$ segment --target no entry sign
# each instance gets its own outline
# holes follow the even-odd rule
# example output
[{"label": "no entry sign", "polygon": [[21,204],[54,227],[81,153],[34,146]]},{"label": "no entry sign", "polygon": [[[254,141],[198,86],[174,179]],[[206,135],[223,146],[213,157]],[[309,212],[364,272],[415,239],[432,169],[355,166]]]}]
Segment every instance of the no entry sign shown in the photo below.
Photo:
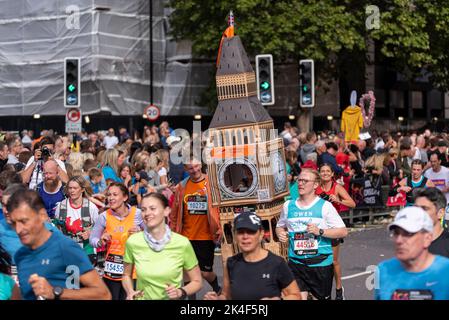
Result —
[{"label": "no entry sign", "polygon": [[155,121],[159,118],[160,114],[160,111],[158,107],[154,105],[149,105],[149,106],[145,108],[144,113],[149,121]]}]

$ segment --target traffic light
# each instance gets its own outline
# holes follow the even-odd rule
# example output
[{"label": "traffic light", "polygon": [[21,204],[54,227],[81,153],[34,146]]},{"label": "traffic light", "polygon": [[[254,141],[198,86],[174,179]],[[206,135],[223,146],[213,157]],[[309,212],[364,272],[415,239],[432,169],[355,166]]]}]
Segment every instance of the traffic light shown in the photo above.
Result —
[{"label": "traffic light", "polygon": [[81,92],[80,89],[80,58],[65,58],[64,61],[64,107],[79,107],[80,105]]},{"label": "traffic light", "polygon": [[273,59],[271,54],[265,54],[261,55],[256,55],[256,64],[257,94],[260,101],[262,105],[273,105],[275,102],[274,90],[273,69]]},{"label": "traffic light", "polygon": [[300,66],[299,71],[300,69],[300,106],[305,108],[310,107],[308,108],[314,107],[315,103],[314,80],[314,60],[308,59],[300,60],[299,64]]}]

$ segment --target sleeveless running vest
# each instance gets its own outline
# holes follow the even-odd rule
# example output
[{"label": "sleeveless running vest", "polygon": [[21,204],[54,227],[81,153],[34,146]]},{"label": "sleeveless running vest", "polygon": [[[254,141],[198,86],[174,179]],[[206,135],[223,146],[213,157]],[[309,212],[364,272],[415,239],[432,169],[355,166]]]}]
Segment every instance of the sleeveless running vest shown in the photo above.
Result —
[{"label": "sleeveless running vest", "polygon": [[307,225],[311,223],[322,226],[324,221],[322,213],[323,207],[325,200],[319,198],[317,202],[311,207],[307,209],[301,209],[296,205],[296,201],[290,200],[288,206],[288,211],[287,216],[288,222],[289,244],[289,260],[295,263],[315,267],[321,267],[331,265],[333,262],[331,239],[313,235],[307,232]]},{"label": "sleeveless running vest", "polygon": [[134,220],[136,212],[136,207],[130,207],[130,212],[126,218],[120,221],[117,217],[113,215],[111,209],[106,210],[106,225],[105,232],[111,235],[112,238],[107,250],[104,268],[104,277],[111,280],[117,281],[121,281],[124,271],[124,265],[123,258],[125,251],[125,245],[128,238],[128,230],[134,226]]},{"label": "sleeveless running vest", "polygon": [[411,177],[407,177],[407,183],[406,185],[412,188],[412,190],[406,194],[406,199],[407,201],[406,206],[412,206],[414,202],[413,193],[413,189],[420,188],[426,188],[426,184],[428,180],[426,177],[422,176],[418,182],[414,182],[412,178]]},{"label": "sleeveless running vest", "polygon": [[[322,195],[323,193],[327,195],[336,195],[336,191],[337,183],[333,181],[332,184],[332,185],[329,191],[324,191],[321,186],[321,185],[318,186],[315,192],[318,196]],[[341,210],[341,205],[333,202],[331,202],[334,207],[337,211],[339,214]]]}]

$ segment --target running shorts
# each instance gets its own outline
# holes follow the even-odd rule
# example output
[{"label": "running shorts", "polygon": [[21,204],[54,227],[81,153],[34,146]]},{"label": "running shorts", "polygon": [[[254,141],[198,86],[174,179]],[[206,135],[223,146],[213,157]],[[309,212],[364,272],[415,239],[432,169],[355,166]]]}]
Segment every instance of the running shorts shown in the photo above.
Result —
[{"label": "running shorts", "polygon": [[191,243],[199,263],[200,270],[204,272],[212,272],[213,268],[215,248],[215,243],[211,240],[190,240]]},{"label": "running shorts", "polygon": [[310,292],[313,296],[319,300],[331,300],[331,295],[333,282],[333,278],[334,272],[332,264],[328,266],[320,267],[310,267],[305,265],[299,264],[289,261],[288,264],[294,275],[300,290],[303,291]]}]

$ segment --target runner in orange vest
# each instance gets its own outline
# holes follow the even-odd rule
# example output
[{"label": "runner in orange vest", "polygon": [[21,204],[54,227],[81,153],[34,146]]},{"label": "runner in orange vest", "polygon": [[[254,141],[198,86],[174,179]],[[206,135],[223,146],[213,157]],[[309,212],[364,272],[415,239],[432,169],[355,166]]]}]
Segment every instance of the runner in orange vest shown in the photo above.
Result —
[{"label": "runner in orange vest", "polygon": [[170,216],[170,226],[173,231],[187,237],[191,242],[199,262],[202,277],[208,281],[214,291],[218,293],[221,289],[218,283],[217,277],[213,270],[215,244],[219,241],[222,232],[219,220],[219,214],[218,209],[212,207],[210,187],[207,175],[201,172],[202,166],[201,161],[194,159],[191,162],[184,165],[185,171],[190,175],[176,186],[175,198]]},{"label": "runner in orange vest", "polygon": [[90,242],[93,247],[100,248],[106,244],[106,255],[103,278],[112,295],[112,300],[126,300],[126,293],[121,284],[124,271],[124,265],[123,258],[125,251],[125,245],[128,237],[132,234],[143,230],[144,224],[142,220],[140,209],[126,204],[129,198],[129,192],[125,185],[114,182],[109,185],[108,190],[108,201],[109,209],[100,215],[94,227],[90,237]]}]

